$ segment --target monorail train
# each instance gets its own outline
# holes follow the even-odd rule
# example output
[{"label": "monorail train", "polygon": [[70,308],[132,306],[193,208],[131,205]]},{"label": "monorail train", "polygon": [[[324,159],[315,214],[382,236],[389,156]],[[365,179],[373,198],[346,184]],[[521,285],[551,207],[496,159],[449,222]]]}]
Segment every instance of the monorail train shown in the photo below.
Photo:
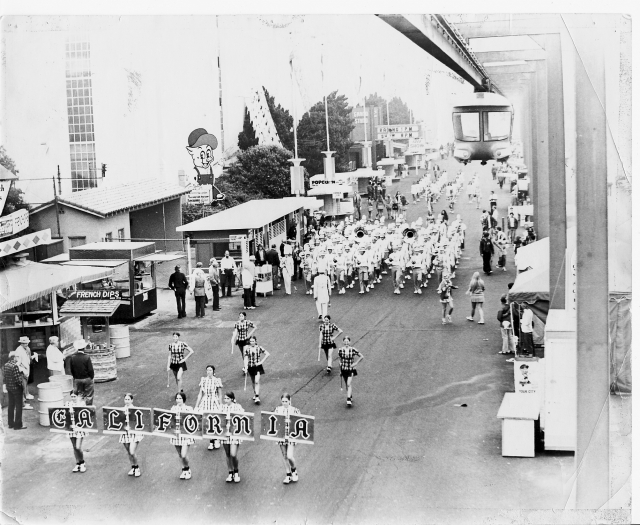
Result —
[{"label": "monorail train", "polygon": [[454,158],[464,164],[474,160],[480,160],[483,166],[490,160],[501,162],[506,161],[512,153],[511,138],[513,123],[513,106],[507,99],[500,95],[489,92],[477,92],[467,96],[453,107],[452,113],[454,133]]}]

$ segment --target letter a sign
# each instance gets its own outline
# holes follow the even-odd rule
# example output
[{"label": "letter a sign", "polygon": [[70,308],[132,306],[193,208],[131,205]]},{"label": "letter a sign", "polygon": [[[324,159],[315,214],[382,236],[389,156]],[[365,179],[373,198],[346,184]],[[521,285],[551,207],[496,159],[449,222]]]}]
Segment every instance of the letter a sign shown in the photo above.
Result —
[{"label": "letter a sign", "polygon": [[290,419],[288,440],[297,443],[314,444],[314,417],[306,415],[291,415]]}]

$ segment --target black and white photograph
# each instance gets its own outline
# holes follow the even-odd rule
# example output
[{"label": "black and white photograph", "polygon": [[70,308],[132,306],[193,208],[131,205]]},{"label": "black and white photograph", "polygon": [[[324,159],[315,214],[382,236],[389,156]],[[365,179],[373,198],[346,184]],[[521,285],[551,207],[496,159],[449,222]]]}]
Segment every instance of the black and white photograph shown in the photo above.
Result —
[{"label": "black and white photograph", "polygon": [[631,524],[640,521],[633,506],[632,363],[632,190],[633,6],[632,2],[452,3],[440,2],[143,2],[8,2],[0,8],[0,401],[0,525],[82,524],[361,525],[532,525]]}]

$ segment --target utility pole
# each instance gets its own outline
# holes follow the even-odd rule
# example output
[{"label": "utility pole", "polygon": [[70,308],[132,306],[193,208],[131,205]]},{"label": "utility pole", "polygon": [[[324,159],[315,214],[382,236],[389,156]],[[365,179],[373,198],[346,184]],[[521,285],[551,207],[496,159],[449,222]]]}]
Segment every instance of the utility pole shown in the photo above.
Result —
[{"label": "utility pole", "polygon": [[[62,193],[61,180],[60,168],[58,164],[57,168],[58,186],[58,193],[60,194]],[[55,182],[54,184],[54,191],[55,189]]]},{"label": "utility pole", "polygon": [[[54,194],[54,198],[55,210],[57,226],[58,237],[60,238],[61,236],[61,230],[60,225],[59,212],[58,197],[56,189],[56,184],[55,177],[52,177],[53,186]],[[59,176],[59,165],[58,167],[58,178]]]}]

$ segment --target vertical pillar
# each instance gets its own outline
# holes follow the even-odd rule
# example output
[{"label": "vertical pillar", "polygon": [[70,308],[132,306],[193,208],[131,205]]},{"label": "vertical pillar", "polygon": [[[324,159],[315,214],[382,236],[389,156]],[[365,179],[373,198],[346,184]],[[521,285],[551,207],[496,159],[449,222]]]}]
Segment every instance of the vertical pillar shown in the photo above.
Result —
[{"label": "vertical pillar", "polygon": [[601,103],[605,104],[605,89],[604,58],[605,36],[593,24],[583,28],[574,27],[571,31],[576,45],[575,65],[576,85],[576,118],[577,140],[576,149],[577,257],[577,446],[575,458],[576,476],[576,507],[580,509],[600,508],[609,498],[609,404],[608,309],[608,250],[606,128],[605,115]]},{"label": "vertical pillar", "polygon": [[537,156],[536,183],[537,205],[534,211],[535,217],[535,228],[539,238],[549,237],[549,145],[547,71],[546,61],[536,61],[536,72],[535,77],[537,98],[537,112],[536,116],[537,124]]},{"label": "vertical pillar", "polygon": [[538,176],[537,169],[538,171],[538,127],[537,84],[535,74],[531,79],[530,83],[529,98],[529,109],[531,125],[531,164],[528,171],[530,180],[529,191],[531,202],[534,206],[534,218],[537,228],[537,222],[539,210],[538,207],[538,194],[537,190]]},{"label": "vertical pillar", "polygon": [[560,34],[548,34],[545,40],[547,55],[548,126],[549,180],[549,230],[550,252],[550,270],[549,275],[550,309],[565,309],[565,277],[566,267],[570,262],[565,261],[567,244],[565,145],[563,83],[562,60]]}]

